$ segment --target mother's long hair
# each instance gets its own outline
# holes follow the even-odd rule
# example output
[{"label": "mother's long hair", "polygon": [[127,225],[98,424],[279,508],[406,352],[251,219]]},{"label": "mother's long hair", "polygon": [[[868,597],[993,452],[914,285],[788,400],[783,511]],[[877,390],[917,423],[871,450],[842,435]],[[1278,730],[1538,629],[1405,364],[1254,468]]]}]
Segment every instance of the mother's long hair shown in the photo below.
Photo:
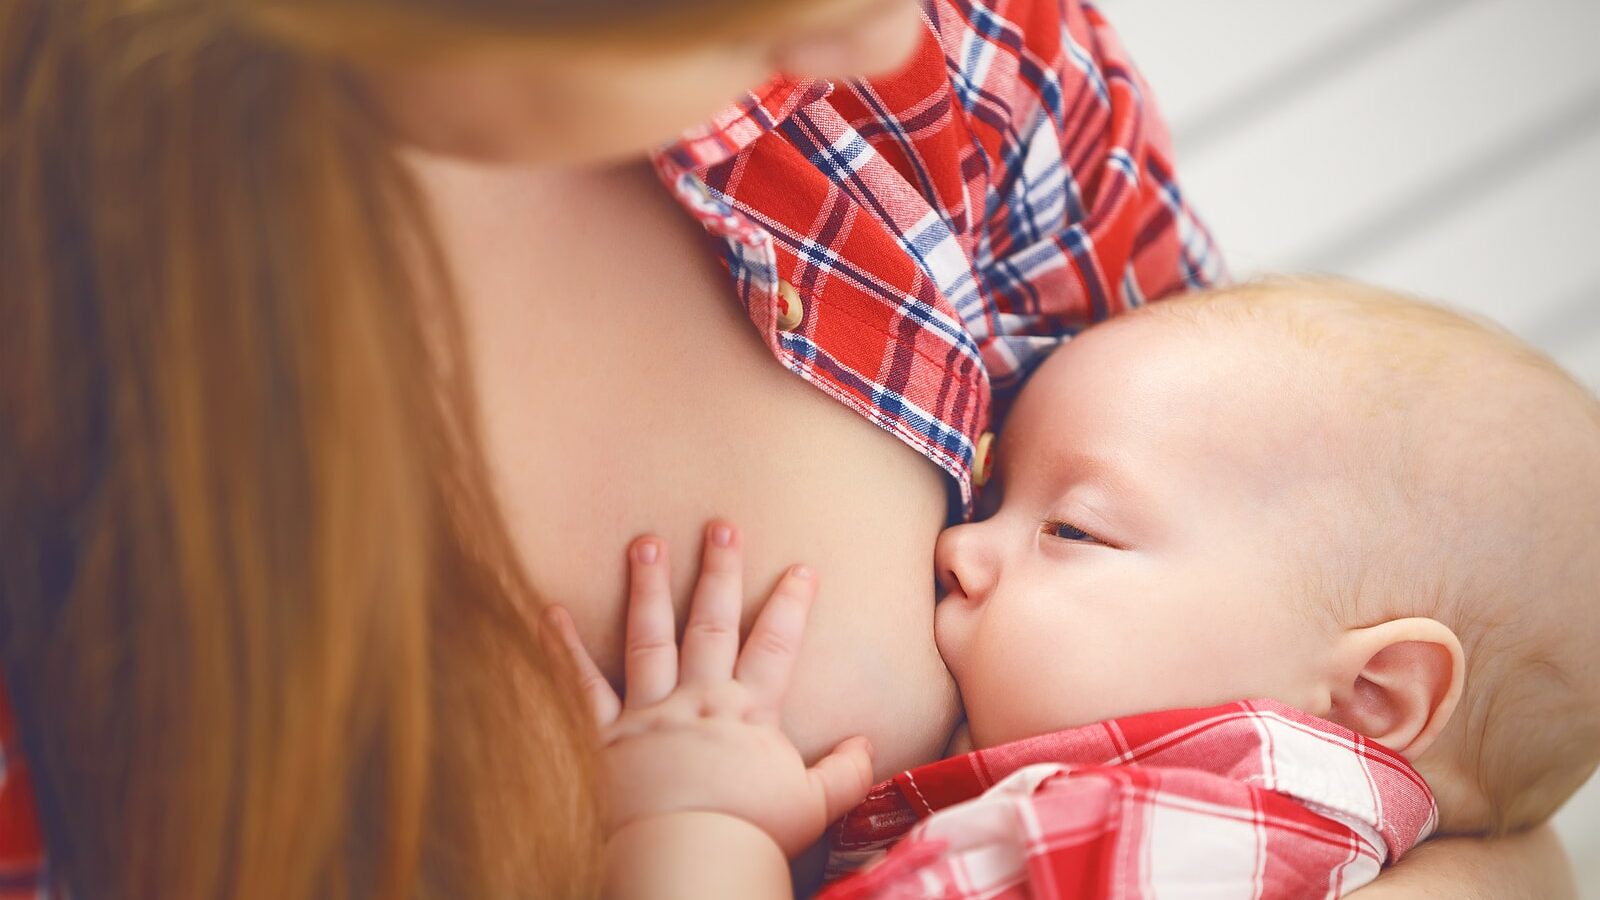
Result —
[{"label": "mother's long hair", "polygon": [[55,876],[80,897],[582,897],[598,884],[599,845],[590,726],[567,683],[565,662],[542,653],[531,623],[536,606],[489,491],[450,284],[415,195],[380,122],[333,60],[266,37],[243,17],[244,0],[5,0],[0,6],[0,656]]}]

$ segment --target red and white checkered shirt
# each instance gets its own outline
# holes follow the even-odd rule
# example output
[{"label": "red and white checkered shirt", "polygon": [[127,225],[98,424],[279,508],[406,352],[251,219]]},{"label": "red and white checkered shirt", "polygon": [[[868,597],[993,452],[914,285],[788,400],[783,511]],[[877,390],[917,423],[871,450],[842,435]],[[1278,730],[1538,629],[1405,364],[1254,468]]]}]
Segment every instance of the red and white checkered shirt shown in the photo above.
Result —
[{"label": "red and white checkered shirt", "polygon": [[[926,38],[909,67],[894,76],[835,85],[776,79],[654,158],[672,195],[715,236],[741,302],[778,362],[925,455],[950,475],[962,511],[971,511],[976,446],[1028,374],[1061,341],[1094,322],[1157,298],[1210,285],[1221,277],[1220,260],[1176,183],[1166,129],[1113,31],[1095,9],[1079,0],[925,0]],[[46,876],[31,800],[6,710],[0,705],[0,900],[46,897]]]},{"label": "red and white checkered shirt", "polygon": [[1247,701],[1206,709],[1161,712],[1110,721],[966,754],[902,773],[877,787],[833,831],[829,874],[839,875],[871,861],[868,867],[828,886],[823,900],[882,898],[1146,898],[1202,895],[1213,900],[1339,897],[1362,886],[1434,829],[1438,811],[1425,781],[1402,757],[1344,728],[1271,701]]}]

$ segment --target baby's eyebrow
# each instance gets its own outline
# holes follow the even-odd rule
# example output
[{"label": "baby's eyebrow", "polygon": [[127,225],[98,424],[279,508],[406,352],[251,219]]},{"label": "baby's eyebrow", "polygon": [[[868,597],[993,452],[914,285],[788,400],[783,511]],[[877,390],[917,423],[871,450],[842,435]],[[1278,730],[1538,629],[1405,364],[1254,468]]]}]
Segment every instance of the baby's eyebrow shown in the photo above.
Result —
[{"label": "baby's eyebrow", "polygon": [[1059,471],[1063,472],[1066,480],[1056,486],[1058,491],[1066,491],[1079,484],[1088,483],[1101,487],[1114,501],[1140,501],[1148,495],[1129,474],[1127,462],[1116,457],[1079,451],[1066,451],[1059,459]]}]

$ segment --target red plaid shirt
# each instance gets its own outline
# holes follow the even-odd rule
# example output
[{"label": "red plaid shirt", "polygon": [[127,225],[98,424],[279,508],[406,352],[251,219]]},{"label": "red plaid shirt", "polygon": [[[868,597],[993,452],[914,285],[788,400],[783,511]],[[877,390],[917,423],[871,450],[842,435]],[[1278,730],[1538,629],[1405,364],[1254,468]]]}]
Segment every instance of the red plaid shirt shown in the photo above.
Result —
[{"label": "red plaid shirt", "polygon": [[1116,720],[970,753],[902,773],[872,790],[867,799],[835,828],[830,872],[837,875],[878,856],[869,868],[829,885],[823,900],[879,898],[1145,898],[1203,893],[1212,900],[1339,897],[1365,884],[1435,828],[1438,813],[1426,782],[1402,757],[1346,729],[1271,701],[1252,701],[1205,709],[1162,712]]},{"label": "red plaid shirt", "polygon": [[1174,181],[1167,131],[1117,38],[1096,10],[1075,0],[934,0],[926,6],[930,33],[909,68],[891,77],[838,85],[775,80],[705,128],[657,155],[657,169],[681,201],[719,239],[740,299],[777,361],[930,458],[951,476],[965,510],[972,507],[974,458],[980,437],[1038,363],[1068,335],[1148,300],[1210,285],[1221,277],[1219,258]]},{"label": "red plaid shirt", "polygon": [[[740,300],[779,363],[923,453],[952,477],[963,511],[972,509],[974,461],[980,436],[1047,352],[1085,326],[1153,299],[1208,285],[1221,278],[1220,261],[1174,180],[1168,136],[1144,85],[1100,13],[1078,0],[927,0],[928,36],[908,69],[891,77],[835,85],[777,79],[655,158],[657,168],[672,194],[717,238]],[[43,895],[43,869],[32,809],[6,711],[0,707],[0,900]]]}]

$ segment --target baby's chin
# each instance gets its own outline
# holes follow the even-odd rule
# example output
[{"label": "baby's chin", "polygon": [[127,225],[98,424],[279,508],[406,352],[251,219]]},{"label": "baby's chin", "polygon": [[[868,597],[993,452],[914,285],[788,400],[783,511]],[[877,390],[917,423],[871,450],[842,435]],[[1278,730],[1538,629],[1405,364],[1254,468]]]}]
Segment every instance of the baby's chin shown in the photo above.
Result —
[{"label": "baby's chin", "polygon": [[975,749],[968,724],[964,716],[958,723],[941,756],[947,758],[967,753]]}]

